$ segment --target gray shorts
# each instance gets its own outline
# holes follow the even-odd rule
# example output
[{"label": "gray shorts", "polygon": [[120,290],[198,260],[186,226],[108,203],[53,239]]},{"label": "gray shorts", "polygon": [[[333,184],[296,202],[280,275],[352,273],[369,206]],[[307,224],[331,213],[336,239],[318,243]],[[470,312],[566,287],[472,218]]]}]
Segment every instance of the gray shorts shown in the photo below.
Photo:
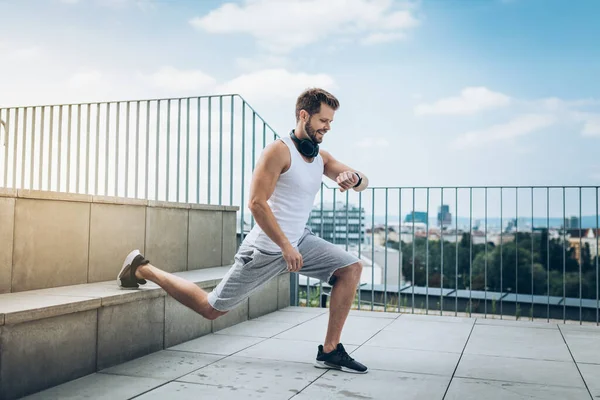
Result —
[{"label": "gray shorts", "polygon": [[[242,243],[234,259],[234,264],[214,290],[208,294],[208,300],[212,307],[220,311],[228,311],[234,308],[244,301],[248,296],[278,275],[287,272],[287,264],[280,253],[269,253]],[[332,284],[332,275],[337,269],[351,265],[359,261],[359,259],[341,248],[313,234],[309,229],[305,230],[298,244],[298,250],[303,258],[303,266],[298,273],[313,278]]]}]

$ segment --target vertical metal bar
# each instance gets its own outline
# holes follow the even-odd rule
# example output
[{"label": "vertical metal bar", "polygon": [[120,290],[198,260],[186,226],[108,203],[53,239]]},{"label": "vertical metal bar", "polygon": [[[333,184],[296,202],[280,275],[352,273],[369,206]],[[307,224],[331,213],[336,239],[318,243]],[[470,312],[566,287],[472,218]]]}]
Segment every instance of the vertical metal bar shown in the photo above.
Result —
[{"label": "vertical metal bar", "polygon": [[597,326],[600,325],[600,321],[599,317],[600,311],[600,298],[599,294],[600,289],[599,268],[599,262],[600,254],[599,241],[600,231],[599,216],[598,187],[596,187],[596,203],[595,201],[596,209],[596,230],[595,234],[596,240],[596,292],[597,307],[596,312],[596,320]]},{"label": "vertical metal bar", "polygon": [[[325,186],[324,182],[321,182],[320,195],[320,237],[323,238],[324,232],[324,212],[323,208],[324,202],[324,194]],[[323,292],[322,286],[322,282],[320,280],[319,292],[319,296],[322,296]],[[263,144],[266,139],[265,134],[264,128],[263,130]],[[264,127],[265,126],[263,122],[263,129]]]},{"label": "vertical metal bar", "polygon": [[515,249],[515,311],[519,304],[519,251],[519,188],[515,187]]},{"label": "vertical metal bar", "polygon": [[95,169],[94,190],[94,194],[97,195],[99,194],[98,190],[99,172],[99,167],[100,163],[99,158],[99,149],[100,127],[100,114],[101,106],[99,102],[97,105],[96,126],[96,130],[95,135],[96,133],[95,164]]},{"label": "vertical metal bar", "polygon": [[[358,258],[361,259],[361,250],[363,241],[362,234],[363,217],[362,204],[362,192],[363,191],[359,192],[359,226],[360,224],[359,231],[359,239],[358,254]],[[358,310],[362,309],[361,308],[361,294],[362,294],[360,282],[357,286],[358,298]]]},{"label": "vertical metal bar", "polygon": [[[255,164],[255,155],[256,133],[256,112],[252,111],[252,149],[251,166],[251,170],[252,174],[254,172]],[[251,227],[254,227],[255,222],[253,214],[251,214]]]},{"label": "vertical metal bar", "polygon": [[470,247],[469,254],[470,254],[469,259],[469,316],[472,317],[472,263],[473,259],[472,255],[473,251],[472,252],[473,247],[472,224],[472,187],[470,187],[470,229],[469,238],[470,244],[469,242]]},{"label": "vertical metal bar", "polygon": [[186,187],[185,190],[185,202],[188,203],[189,201],[189,177],[190,155],[190,98],[187,98],[186,101],[186,172],[185,177],[186,175],[185,182]]},{"label": "vertical metal bar", "polygon": [[[196,186],[196,194],[197,202],[200,203],[200,184],[201,168],[200,164],[201,148],[201,99],[202,98],[198,97],[197,102],[197,158],[196,162],[197,166],[196,181],[197,179]],[[233,140],[232,145],[233,147]]]},{"label": "vertical metal bar", "polygon": [[62,172],[61,174],[62,166],[62,130],[63,122],[62,124],[63,108],[62,104],[59,108],[59,120],[58,145],[57,168],[57,191],[61,192],[61,178]]},{"label": "vertical metal bar", "polygon": [[209,97],[208,114],[208,176],[207,183],[208,189],[207,200],[208,204],[211,204],[211,174],[212,144],[212,97]]},{"label": "vertical metal bar", "polygon": [[582,272],[583,256],[582,233],[582,189],[583,188],[579,187],[579,290],[580,314],[579,312],[580,320],[580,326],[582,323]]},{"label": "vertical metal bar", "polygon": [[519,307],[519,188],[515,186],[515,307]]},{"label": "vertical metal bar", "polygon": [[440,253],[441,251],[440,262],[441,277],[440,282],[440,315],[443,315],[443,302],[444,298],[443,293],[444,283],[443,285],[444,275],[444,217],[443,210],[444,202],[443,197],[444,189],[442,186],[441,190],[440,213],[441,220],[440,227]]},{"label": "vertical metal bar", "polygon": [[19,108],[15,108],[15,122],[14,137],[14,141],[13,158],[12,185],[15,190],[17,187],[17,173],[16,175],[17,167],[17,158],[18,160],[17,153],[18,132],[19,118]]},{"label": "vertical metal bar", "polygon": [[119,158],[120,126],[120,108],[121,110],[120,102],[116,102],[116,113],[115,148],[115,189],[114,196],[118,196],[118,180],[119,162]]},{"label": "vertical metal bar", "polygon": [[166,201],[169,201],[170,187],[170,144],[171,140],[170,136],[171,120],[171,99],[167,99],[167,125],[166,140],[167,144],[166,163]]},{"label": "vertical metal bar", "polygon": [[27,108],[24,108],[24,115],[23,122],[24,120],[23,135],[22,153],[21,166],[21,183],[20,187],[21,189],[25,189],[24,177],[25,177],[25,171],[26,149],[26,143],[27,121]]},{"label": "vertical metal bar", "polygon": [[333,190],[333,230],[332,243],[335,244],[336,244],[336,223],[337,219],[336,210],[336,196],[337,192],[335,188]]},{"label": "vertical metal bar", "polygon": [[108,196],[108,191],[109,159],[109,143],[110,121],[110,107],[111,103],[106,103],[107,107],[106,118],[106,122],[105,145],[105,167],[104,165],[105,171],[105,181],[104,194]]},{"label": "vertical metal bar", "polygon": [[[371,243],[371,267],[372,265],[371,272],[371,311],[375,310],[374,309],[374,279],[375,257],[375,250],[374,252],[375,246],[374,240],[375,220],[374,216],[375,212],[375,188],[372,188],[372,213],[371,236],[372,236]],[[335,210],[334,212],[334,225],[335,223]],[[334,201],[334,211],[335,209],[335,199]],[[334,229],[334,239],[335,237],[335,227]]]},{"label": "vertical metal bar", "polygon": [[[398,313],[400,313],[401,301],[400,302],[401,294],[400,296],[401,291],[403,271],[402,270],[403,255],[402,248],[402,214],[401,210],[402,208],[402,189],[398,187],[399,195],[399,202],[398,211],[399,221],[398,242],[399,246],[398,251],[399,251],[398,262],[398,285],[397,289],[398,309]],[[360,252],[360,246],[359,249]]]},{"label": "vertical metal bar", "polygon": [[150,141],[149,143],[150,137],[150,101],[147,101],[146,104],[146,143],[145,141],[146,150],[145,175],[144,199],[148,200],[149,184],[149,153]]},{"label": "vertical metal bar", "polygon": [[500,223],[501,221],[500,230],[500,241],[501,245],[500,256],[500,286],[500,319],[503,319],[503,302],[502,300],[504,296],[503,287],[503,229],[503,189],[501,186],[500,191]]},{"label": "vertical metal bar", "polygon": [[484,309],[485,307],[484,314],[484,318],[487,318],[487,293],[488,289],[487,276],[487,267],[488,255],[487,251],[488,245],[487,237],[488,229],[488,224],[487,220],[488,214],[487,191],[487,186],[484,190],[485,196],[485,207],[484,205],[485,211],[485,243],[484,272],[484,288],[485,294]]},{"label": "vertical metal bar", "polygon": [[546,256],[547,280],[547,322],[549,322],[550,308],[550,253],[549,249],[550,245],[550,241],[549,236],[550,238],[549,209],[549,187],[546,188],[547,200],[547,244],[546,242],[547,248]]},{"label": "vertical metal bar", "polygon": [[243,242],[244,236],[244,212],[245,208],[244,197],[245,172],[245,125],[246,127],[245,114],[246,104],[245,100],[242,100],[242,151],[241,172],[242,174],[240,191],[241,189],[241,204],[240,208],[241,212],[241,218],[240,222],[241,228],[241,239]]},{"label": "vertical metal bar", "polygon": [[91,104],[88,104],[87,111],[86,134],[86,163],[85,184],[85,188],[86,186],[85,193],[90,195],[90,189],[89,185],[90,179],[89,180],[90,160],[90,147],[91,125]]},{"label": "vertical metal bar", "polygon": [[222,205],[222,182],[223,160],[223,102],[223,96],[219,96],[219,201],[218,205]]},{"label": "vertical metal bar", "polygon": [[41,106],[41,123],[40,132],[40,153],[38,173],[38,189],[43,191],[43,186],[42,181],[43,183],[42,171],[44,170],[43,165],[44,156],[43,158],[44,151],[44,147],[45,115],[45,106]]},{"label": "vertical metal bar", "polygon": [[10,118],[11,110],[9,107],[7,110],[5,123],[4,130],[6,136],[5,139],[5,146],[4,165],[4,169],[3,182],[5,187],[8,187],[8,154],[9,140],[10,132],[9,134],[10,126]]},{"label": "vertical metal bar", "polygon": [[67,137],[67,165],[66,188],[66,193],[70,192],[70,183],[71,171],[70,167],[71,161],[71,147],[72,113],[72,105],[68,105],[68,114]]},{"label": "vertical metal bar", "polygon": [[[388,189],[386,186],[385,191],[385,228],[384,241],[385,239],[384,246],[384,287],[384,312],[388,311],[387,310],[387,283],[388,261],[388,252],[387,248],[388,234]],[[346,231],[346,236],[348,233]],[[347,214],[347,208],[346,211]]]},{"label": "vertical metal bar", "polygon": [[563,323],[566,323],[566,283],[565,279],[566,269],[566,221],[566,205],[565,187],[563,187],[563,242],[562,240],[563,248],[563,301],[562,299],[563,305]]},{"label": "vertical metal bar", "polygon": [[136,148],[135,155],[135,162],[134,189],[134,198],[138,198],[139,176],[139,142],[140,120],[140,101],[136,101],[136,125],[135,148]]},{"label": "vertical metal bar", "polygon": [[53,143],[53,135],[54,127],[53,129],[54,121],[54,106],[50,106],[50,115],[49,138],[49,148],[48,146],[49,151],[48,158],[49,158],[48,165],[48,190],[52,191],[52,179],[51,181],[52,174],[51,176],[52,168],[52,159],[53,149],[52,150]]},{"label": "vertical metal bar", "polygon": [[426,190],[426,312],[425,310],[427,316],[429,309],[429,186]]},{"label": "vertical metal bar", "polygon": [[416,247],[415,240],[415,189],[413,186],[412,191],[412,279],[411,283],[412,295],[412,309],[411,311],[414,315],[414,307],[415,297],[414,293],[415,283],[415,260],[416,262],[415,251]]},{"label": "vertical metal bar", "polygon": [[155,172],[155,200],[159,199],[158,195],[159,191],[159,174],[160,154],[159,150],[160,146],[160,100],[157,100],[157,110],[156,133],[156,150],[155,157],[156,155]]},{"label": "vertical metal bar", "polygon": [[348,232],[349,226],[348,208],[349,206],[349,190],[347,190],[346,193],[346,234],[345,251],[348,251],[349,244],[349,240],[348,235],[349,237],[349,230]]},{"label": "vertical metal bar", "polygon": [[31,132],[30,165],[29,189],[34,189],[33,179],[34,173],[34,164],[35,138],[36,134],[35,130],[36,120],[36,112],[37,108],[32,106],[32,127]]},{"label": "vertical metal bar", "polygon": [[230,111],[230,205],[233,205],[233,179],[234,171],[233,158],[234,150],[233,152],[234,146],[234,96],[231,96]]},{"label": "vertical metal bar", "polygon": [[531,296],[530,319],[533,320],[534,288],[534,248],[533,244],[534,240],[534,216],[533,218],[534,210],[534,198],[533,187],[531,187],[531,241]]},{"label": "vertical metal bar", "polygon": [[178,99],[177,130],[177,144],[176,155],[177,153],[176,160],[176,201],[179,202],[180,200],[180,185],[181,155],[181,98]]},{"label": "vertical metal bar", "polygon": [[80,167],[81,163],[80,159],[81,137],[81,104],[78,104],[77,117],[77,143],[76,147],[77,147],[76,170],[76,193],[79,193],[80,183]]},{"label": "vertical metal bar", "polygon": [[455,189],[455,316],[457,316],[458,304],[458,250],[459,252],[458,243],[458,186]]},{"label": "vertical metal bar", "polygon": [[[125,180],[124,184],[125,188],[124,196],[128,198],[129,174],[129,153],[130,131],[130,103],[128,100],[126,103],[126,127],[125,150],[125,164],[124,168],[125,174]],[[117,153],[117,157],[119,156]]]}]

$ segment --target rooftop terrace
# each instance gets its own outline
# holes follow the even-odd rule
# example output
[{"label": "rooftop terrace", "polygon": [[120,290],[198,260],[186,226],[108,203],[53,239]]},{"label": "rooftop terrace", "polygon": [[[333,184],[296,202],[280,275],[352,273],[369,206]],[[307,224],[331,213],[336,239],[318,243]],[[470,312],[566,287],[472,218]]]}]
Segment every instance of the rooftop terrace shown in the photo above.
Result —
[{"label": "rooftop terrace", "polygon": [[313,364],[318,344],[322,342],[328,319],[328,309],[311,307],[288,307],[230,327],[35,394],[26,399],[168,399],[172,400],[205,398],[308,399],[380,399],[393,398],[416,399],[600,399],[600,327],[570,324],[375,312],[351,310],[342,339],[350,355],[371,367],[368,374],[351,374],[315,368]]}]

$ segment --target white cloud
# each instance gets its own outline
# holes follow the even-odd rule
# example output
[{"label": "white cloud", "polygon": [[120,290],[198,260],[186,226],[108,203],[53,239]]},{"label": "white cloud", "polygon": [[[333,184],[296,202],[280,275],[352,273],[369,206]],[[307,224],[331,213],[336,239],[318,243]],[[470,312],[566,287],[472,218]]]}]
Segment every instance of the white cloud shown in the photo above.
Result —
[{"label": "white cloud", "polygon": [[277,69],[268,69],[244,74],[217,87],[217,92],[222,93],[235,93],[239,94],[250,102],[256,99],[276,99],[293,98],[297,97],[299,93],[309,87],[319,87],[330,90],[335,88],[335,82],[333,78],[326,74],[320,74],[294,73],[282,68]]},{"label": "white cloud", "polygon": [[391,42],[403,39],[405,38],[405,34],[400,32],[401,33],[375,33],[371,34],[362,40],[361,39],[361,43],[365,45],[371,45]]},{"label": "white cloud", "polygon": [[586,120],[582,132],[582,136],[593,136],[600,137],[600,113],[595,115],[590,115]]},{"label": "white cloud", "polygon": [[381,147],[385,147],[389,146],[389,142],[386,138],[380,137],[376,137],[378,138],[365,138],[357,142],[356,141],[356,146],[359,147],[366,148]]},{"label": "white cloud", "polygon": [[103,77],[102,73],[96,70],[91,71],[77,73],[71,77],[68,81],[68,86],[71,88],[78,89],[85,88],[91,86],[97,85],[101,82]]},{"label": "white cloud", "polygon": [[216,84],[216,79],[199,70],[181,70],[170,66],[166,66],[153,73],[149,74],[137,74],[140,78],[149,84],[163,90],[174,92],[183,92],[187,93],[203,91],[209,88],[213,88]]},{"label": "white cloud", "polygon": [[420,104],[416,106],[414,111],[416,115],[428,115],[432,114],[445,115],[468,115],[477,113],[481,111],[503,107],[509,105],[511,101],[510,97],[504,94],[492,91],[484,87],[467,87],[461,91],[459,96],[444,98],[430,104]]},{"label": "white cloud", "polygon": [[453,144],[455,148],[462,148],[482,146],[491,143],[505,141],[529,134],[549,126],[556,122],[556,117],[548,114],[524,114],[516,117],[506,123],[499,124],[480,130],[467,132],[458,136],[455,140]]},{"label": "white cloud", "polygon": [[266,55],[262,54],[264,55],[259,55],[252,58],[245,58],[241,57],[236,59],[237,66],[243,70],[250,71],[280,67],[286,67],[291,65],[291,60],[286,57],[279,56],[273,55]]},{"label": "white cloud", "polygon": [[278,53],[287,53],[293,50],[316,42],[332,35],[348,36],[366,40],[367,44],[381,42],[385,37],[388,41],[393,37],[395,41],[408,30],[420,25],[410,9],[397,10],[393,8],[394,4],[392,0],[325,0],[246,0],[244,4],[227,3],[203,16],[191,19],[190,23],[197,29],[216,34],[240,33],[252,35],[264,49]]}]

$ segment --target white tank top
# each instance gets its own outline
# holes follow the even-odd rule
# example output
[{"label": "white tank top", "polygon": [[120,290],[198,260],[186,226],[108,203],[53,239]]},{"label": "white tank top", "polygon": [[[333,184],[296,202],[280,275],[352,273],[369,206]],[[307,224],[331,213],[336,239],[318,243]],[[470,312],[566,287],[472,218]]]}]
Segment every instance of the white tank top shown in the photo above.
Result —
[{"label": "white tank top", "polygon": [[[323,160],[320,154],[310,163],[305,160],[297,149],[289,135],[280,139],[286,144],[290,152],[291,160],[289,169],[280,175],[272,195],[267,202],[283,232],[293,246],[296,246],[303,233],[312,209],[316,195],[320,189],[324,170]],[[281,252],[281,248],[273,242],[256,222],[244,242],[261,250],[272,252]]]}]

